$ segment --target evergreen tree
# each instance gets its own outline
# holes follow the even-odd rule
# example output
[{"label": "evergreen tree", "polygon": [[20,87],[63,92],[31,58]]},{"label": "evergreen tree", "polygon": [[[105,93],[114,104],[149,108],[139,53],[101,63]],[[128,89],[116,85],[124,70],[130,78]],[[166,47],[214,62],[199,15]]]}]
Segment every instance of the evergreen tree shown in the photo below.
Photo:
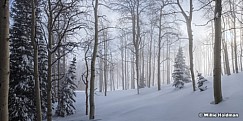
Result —
[{"label": "evergreen tree", "polygon": [[74,92],[77,87],[77,86],[74,82],[76,79],[75,70],[76,72],[76,58],[72,58],[74,59],[72,60],[68,71],[66,75],[65,74],[65,78],[62,83],[60,93],[60,105],[59,103],[57,107],[56,114],[59,116],[63,116],[74,114],[76,109],[75,110],[74,104],[75,100],[74,97],[76,96],[75,92]]},{"label": "evergreen tree", "polygon": [[175,60],[174,69],[174,73],[173,71],[172,76],[174,80],[173,86],[180,88],[182,88],[184,84],[185,83],[190,82],[190,72],[187,65],[185,63],[185,57],[184,57],[182,48],[180,47],[176,56]]},{"label": "evergreen tree", "polygon": [[34,104],[35,102],[34,89],[33,66],[33,50],[31,44],[30,36],[31,26],[31,8],[30,1],[26,0],[15,0],[13,3],[11,16],[13,20],[13,24],[10,29],[10,64],[10,68],[9,101],[9,121],[19,121],[33,120],[35,117],[35,108]]},{"label": "evergreen tree", "polygon": [[207,87],[204,83],[208,80],[204,78],[201,73],[198,73],[198,84],[197,82],[199,90],[202,91],[206,90],[207,88]]},{"label": "evergreen tree", "polygon": [[173,85],[174,86],[177,88],[181,88],[180,89],[184,87],[184,82],[182,81],[183,77],[183,73],[181,69],[175,66],[177,66],[178,66],[178,63],[174,62],[177,64],[174,65],[175,67],[174,72],[173,74],[172,72],[172,76],[174,80]]},{"label": "evergreen tree", "polygon": [[48,67],[47,58],[47,51],[46,47],[47,45],[43,39],[40,39],[39,42],[38,47],[39,45],[38,49],[39,53],[38,52],[39,56],[39,76],[40,86],[41,96],[41,100],[42,116],[43,114],[42,118],[44,119],[46,118],[47,106],[47,90],[46,92],[47,86],[47,65]]},{"label": "evergreen tree", "polygon": [[[15,0],[13,3],[11,10],[12,10],[11,16],[13,21],[13,24],[10,29],[10,61],[11,59],[10,66],[11,69],[10,74],[10,83],[9,104],[9,113],[10,121],[21,120],[35,120],[36,116],[35,97],[34,85],[33,66],[34,66],[33,59],[33,49],[31,43],[31,1],[29,0]],[[43,34],[41,31],[40,25],[41,21],[39,3],[40,5],[40,0],[37,0],[36,7],[37,5],[36,12],[36,17],[37,22],[36,31],[36,39],[38,44],[39,56],[39,75],[42,107],[43,117],[47,117],[45,115],[47,105],[46,96],[47,71],[47,53],[46,44],[43,38]]]}]

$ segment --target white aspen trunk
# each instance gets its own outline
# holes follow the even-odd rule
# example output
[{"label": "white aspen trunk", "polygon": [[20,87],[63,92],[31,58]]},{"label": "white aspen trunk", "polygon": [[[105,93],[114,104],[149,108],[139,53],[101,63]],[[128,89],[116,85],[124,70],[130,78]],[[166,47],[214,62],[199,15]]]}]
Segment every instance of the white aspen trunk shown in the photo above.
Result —
[{"label": "white aspen trunk", "polygon": [[134,62],[135,62],[134,58],[134,54],[132,54],[131,65],[131,89],[135,89],[135,71]]},{"label": "white aspen trunk", "polygon": [[167,84],[170,84],[170,44],[169,46],[170,43],[168,39],[167,40],[167,51],[166,55],[167,61]]},{"label": "white aspen trunk", "polygon": [[107,60],[108,62],[107,58],[108,60],[107,53],[108,55],[107,48],[107,33],[103,31],[103,35],[104,39],[103,42],[104,40],[104,68],[103,66],[104,72],[104,83],[105,91],[104,89],[105,95],[106,96],[107,96],[107,92],[108,80],[108,72],[107,74],[108,67]]},{"label": "white aspen trunk", "polygon": [[91,63],[91,70],[90,85],[90,108],[89,119],[94,119],[95,117],[95,106],[94,93],[95,89],[94,91],[95,87],[94,88],[95,79],[95,66],[97,53],[98,45],[98,8],[99,0],[95,0],[94,10],[95,26],[95,40],[94,45],[92,58]]},{"label": "white aspen trunk", "polygon": [[122,73],[121,71],[122,75],[122,90],[125,90],[125,81],[124,68],[124,48],[123,37],[121,40],[122,45],[121,43],[121,51],[122,65]]},{"label": "white aspen trunk", "polygon": [[[103,69],[102,71],[103,65],[103,59],[101,58],[99,58],[99,92],[102,92],[103,88]],[[103,53],[102,49],[100,50],[101,52],[99,53]]]},{"label": "white aspen trunk", "polygon": [[[126,48],[127,44],[126,46],[127,39],[125,39],[124,48],[125,49],[124,52],[124,57],[125,55],[124,60],[125,58],[124,63],[124,77],[125,85],[124,83],[125,87],[124,87],[126,91],[127,89],[127,82],[128,84],[127,75],[127,50],[126,52],[127,46]],[[125,36],[125,38],[126,38],[126,37]]]},{"label": "white aspen trunk", "polygon": [[[238,59],[237,56],[238,58],[237,53],[237,42],[236,29],[234,29],[234,50],[235,64],[235,72],[238,73]],[[235,0],[233,0],[233,27],[236,28],[236,23],[235,8],[235,4],[234,6]]]},{"label": "white aspen trunk", "polygon": [[151,27],[150,38],[151,38],[149,48],[149,67],[147,68],[149,68],[148,72],[149,70],[148,75],[148,87],[152,86],[151,85],[151,75],[152,61],[152,50],[153,38],[153,34],[152,25],[151,23]]},{"label": "white aspen trunk", "polygon": [[179,0],[177,0],[177,3],[186,21],[187,27],[187,32],[189,40],[189,49],[190,65],[191,77],[192,79],[193,91],[196,91],[195,82],[194,70],[193,59],[193,39],[192,28],[191,23],[192,25],[192,16],[193,8],[193,4],[192,0],[190,0],[190,6],[189,15],[186,14],[186,13],[181,6]]},{"label": "white aspen trunk", "polygon": [[224,57],[225,65],[224,63],[225,67],[225,72],[227,75],[231,75],[230,70],[229,62],[228,55],[227,43],[225,41],[225,35],[223,32],[222,38],[222,42],[224,53]]}]

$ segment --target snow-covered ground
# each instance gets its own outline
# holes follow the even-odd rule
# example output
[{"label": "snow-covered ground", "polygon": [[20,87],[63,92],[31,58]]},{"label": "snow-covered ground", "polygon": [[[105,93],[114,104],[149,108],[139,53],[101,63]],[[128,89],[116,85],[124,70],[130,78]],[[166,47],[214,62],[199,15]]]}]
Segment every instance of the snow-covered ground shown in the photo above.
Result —
[{"label": "snow-covered ground", "polygon": [[[102,93],[97,93],[95,98],[96,102],[96,109],[95,116],[96,120],[109,121],[243,121],[243,73],[235,74],[231,76],[223,76],[222,85],[222,92],[224,101],[219,104],[210,104],[213,100],[213,87],[212,78],[206,78],[210,81],[207,82],[208,88],[207,90],[201,92],[198,90],[195,92],[192,91],[192,85],[187,83],[183,89],[176,89],[170,85],[162,86],[162,91],[157,91],[156,87],[152,88],[147,88],[141,89],[140,93],[141,94],[137,95],[136,90],[131,90],[108,92],[108,96],[105,97]],[[76,102],[76,106],[77,110],[76,114],[64,118],[58,117],[54,117],[53,120],[58,121],[87,121],[89,116],[85,116],[85,103],[84,92],[77,92]],[[240,117],[236,118],[200,118],[199,114],[204,112],[213,113],[238,113]]]}]

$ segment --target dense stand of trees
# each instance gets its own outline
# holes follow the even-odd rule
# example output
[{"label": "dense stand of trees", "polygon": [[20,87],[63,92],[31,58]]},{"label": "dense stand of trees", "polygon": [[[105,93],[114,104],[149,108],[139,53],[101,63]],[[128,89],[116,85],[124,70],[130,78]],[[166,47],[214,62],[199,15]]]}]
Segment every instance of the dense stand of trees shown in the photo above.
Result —
[{"label": "dense stand of trees", "polygon": [[[176,73],[180,75],[178,70],[173,72],[174,68],[172,63],[180,63],[173,60],[177,55],[177,50],[182,48],[186,57],[185,64],[189,65],[190,75],[192,82],[192,90],[196,91],[194,75],[197,71],[205,75],[214,77],[214,96],[215,104],[219,103],[223,100],[221,85],[221,78],[222,74],[229,75],[243,70],[242,60],[243,54],[243,8],[243,2],[240,0],[200,0],[196,1],[190,0],[188,5],[186,1],[178,0],[110,0],[109,2],[104,0],[95,0],[89,1],[73,0],[69,1],[59,0],[55,1],[49,0],[13,0],[11,7],[11,27],[9,24],[9,0],[2,0],[0,3],[0,80],[0,121],[17,120],[35,120],[40,121],[44,119],[51,121],[53,109],[55,109],[58,116],[72,115],[75,111],[74,100],[76,86],[83,86],[85,91],[86,111],[86,115],[89,115],[89,119],[95,119],[95,96],[96,90],[108,97],[110,91],[120,89],[124,90],[131,89],[137,89],[137,95],[141,93],[140,88],[156,86],[159,91],[163,85],[171,83],[172,76]],[[204,13],[205,24],[201,22],[194,21],[194,12],[199,12]],[[211,30],[202,34],[209,36],[197,37],[202,33],[193,30],[199,26],[205,26]],[[77,66],[81,64],[81,68],[76,68],[76,59],[70,60],[75,54],[77,59]],[[187,31],[182,31],[184,25]],[[57,103],[57,109],[52,103]],[[110,19],[109,14],[114,17]]]}]

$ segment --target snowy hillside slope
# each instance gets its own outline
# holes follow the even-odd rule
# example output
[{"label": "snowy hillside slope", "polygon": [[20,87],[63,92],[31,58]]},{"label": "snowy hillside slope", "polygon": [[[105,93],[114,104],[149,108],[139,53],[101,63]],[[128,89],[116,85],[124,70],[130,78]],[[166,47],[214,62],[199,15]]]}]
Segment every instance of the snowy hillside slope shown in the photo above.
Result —
[{"label": "snowy hillside slope", "polygon": [[[176,89],[170,85],[162,86],[162,91],[157,91],[155,87],[153,88],[146,88],[142,89],[139,95],[136,94],[136,90],[130,90],[109,92],[107,97],[103,96],[103,94],[97,92],[96,98],[96,120],[107,121],[243,121],[243,73],[235,74],[229,76],[223,76],[222,83],[222,92],[224,101],[218,105],[210,104],[213,100],[213,85],[212,78],[206,78],[210,81],[207,82],[208,88],[207,90],[201,92],[198,90],[195,92],[192,91],[192,84],[186,84],[183,89]],[[77,100],[76,105],[77,110],[76,114],[64,118],[58,117],[54,117],[54,121],[87,121],[89,117],[84,115],[85,109],[84,92],[78,92],[76,100]],[[199,118],[199,114],[204,112],[213,113],[238,113],[240,117],[236,118]]]}]

